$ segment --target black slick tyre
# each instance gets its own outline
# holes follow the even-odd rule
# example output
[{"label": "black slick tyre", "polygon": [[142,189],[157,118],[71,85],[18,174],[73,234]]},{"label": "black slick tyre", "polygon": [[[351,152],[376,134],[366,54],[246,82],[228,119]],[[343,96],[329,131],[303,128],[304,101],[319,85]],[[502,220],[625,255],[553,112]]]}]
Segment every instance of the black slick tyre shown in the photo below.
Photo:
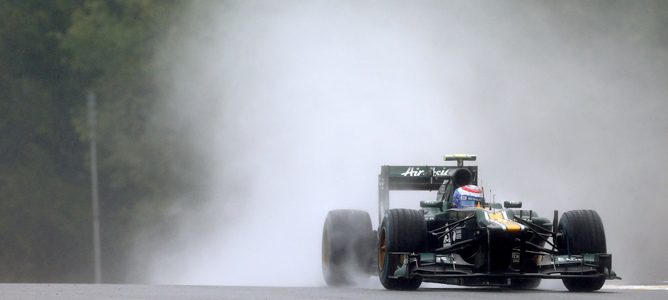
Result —
[{"label": "black slick tyre", "polygon": [[[576,210],[565,212],[559,222],[559,230],[561,237],[558,243],[559,255],[578,255],[588,253],[607,253],[606,242],[604,229],[602,221],[597,212],[593,210]],[[602,287],[605,281],[605,277],[598,277],[596,278],[566,278],[562,279],[565,286],[569,291],[582,292],[586,292],[598,290]]]},{"label": "black slick tyre", "polygon": [[357,284],[369,279],[374,261],[376,237],[373,231],[370,216],[366,211],[343,209],[330,211],[327,216],[323,229],[322,244],[322,270],[325,281],[328,286],[348,286]]},{"label": "black slick tyre", "polygon": [[520,279],[511,279],[511,283],[510,288],[513,289],[520,290],[533,289],[537,288],[540,284],[541,282],[541,278],[522,278]]},{"label": "black slick tyre", "polygon": [[395,290],[415,290],[421,285],[422,279],[418,277],[408,278],[392,278],[395,274],[396,270],[401,267],[402,262],[397,255],[390,255],[390,252],[423,252],[426,246],[427,236],[426,238],[427,231],[423,213],[417,210],[405,209],[392,209],[387,211],[387,213],[378,231],[378,272],[381,283],[386,289]]},{"label": "black slick tyre", "polygon": [[[543,279],[540,278],[513,278],[510,282],[510,289],[521,290],[534,289],[538,287]],[[523,259],[523,264],[519,266],[522,271],[535,273],[538,272],[538,261],[539,257],[535,255],[526,255]]]}]

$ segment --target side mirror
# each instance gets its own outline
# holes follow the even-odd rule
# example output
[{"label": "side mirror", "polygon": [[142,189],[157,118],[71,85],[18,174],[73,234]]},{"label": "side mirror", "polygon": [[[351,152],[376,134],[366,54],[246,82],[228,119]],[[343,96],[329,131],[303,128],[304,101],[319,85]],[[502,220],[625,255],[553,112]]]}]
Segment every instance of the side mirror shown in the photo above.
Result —
[{"label": "side mirror", "polygon": [[522,202],[520,201],[504,201],[504,207],[507,208],[521,208],[522,206]]},{"label": "side mirror", "polygon": [[438,208],[442,208],[443,206],[443,202],[439,201],[420,201],[420,207],[425,207]]}]

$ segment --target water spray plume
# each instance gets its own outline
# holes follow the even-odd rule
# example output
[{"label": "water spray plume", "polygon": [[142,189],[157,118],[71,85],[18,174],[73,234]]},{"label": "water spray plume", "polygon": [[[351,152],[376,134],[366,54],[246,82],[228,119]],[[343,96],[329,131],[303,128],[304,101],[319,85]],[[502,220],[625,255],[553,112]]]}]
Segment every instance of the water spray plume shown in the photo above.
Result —
[{"label": "water spray plume", "polygon": [[[478,154],[481,175],[493,199],[520,201],[547,217],[553,209],[595,208],[603,216],[610,252],[615,254],[615,270],[629,281],[666,276],[667,260],[657,260],[668,248],[665,226],[656,226],[667,203],[657,191],[668,181],[666,150],[667,117],[668,40],[664,28],[667,10],[663,2],[530,2],[370,2],[348,1],[324,2],[260,2],[195,2],[185,23],[196,31],[163,50],[184,58],[174,62],[171,74],[173,103],[182,109],[174,116],[196,129],[189,137],[212,172],[202,179],[209,201],[200,208],[178,207],[183,233],[150,258],[156,261],[149,281],[160,283],[244,285],[324,285],[320,267],[321,232],[327,211],[337,208],[363,209],[376,216],[377,180],[380,165],[442,164],[442,154],[458,151]],[[415,208],[424,199],[411,199]],[[647,10],[652,4],[663,10]],[[620,211],[639,212],[621,216]]]}]

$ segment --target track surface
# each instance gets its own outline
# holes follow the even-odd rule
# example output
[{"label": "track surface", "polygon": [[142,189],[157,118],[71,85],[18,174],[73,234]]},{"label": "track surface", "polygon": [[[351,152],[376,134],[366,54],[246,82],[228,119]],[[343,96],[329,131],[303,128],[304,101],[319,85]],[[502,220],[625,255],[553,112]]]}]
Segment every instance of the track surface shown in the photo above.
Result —
[{"label": "track surface", "polygon": [[403,292],[391,291],[375,288],[336,288],[314,287],[234,287],[212,286],[174,286],[152,285],[101,285],[79,284],[0,284],[0,299],[42,299],[46,300],[61,299],[73,300],[94,299],[146,299],[150,300],[191,299],[384,299],[409,299],[413,300],[424,299],[524,299],[609,299],[668,299],[668,287],[659,287],[655,290],[648,290],[642,287],[607,287],[600,291],[593,293],[570,293],[560,289],[541,289],[530,291],[516,291],[497,289],[463,288],[438,288],[430,287],[411,292]]}]

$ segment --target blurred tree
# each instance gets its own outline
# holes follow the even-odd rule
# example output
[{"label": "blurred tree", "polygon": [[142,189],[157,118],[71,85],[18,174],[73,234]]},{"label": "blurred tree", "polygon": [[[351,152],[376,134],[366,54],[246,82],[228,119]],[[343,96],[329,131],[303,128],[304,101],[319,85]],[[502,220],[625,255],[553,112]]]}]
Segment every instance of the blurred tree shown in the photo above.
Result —
[{"label": "blurred tree", "polygon": [[163,35],[169,32],[186,2],[141,0],[131,1],[76,0],[40,1],[36,0],[0,0],[0,135],[0,200],[0,281],[68,281],[83,282],[92,280],[92,256],[90,216],[90,191],[85,104],[84,96],[89,89],[98,95],[98,134],[104,278],[108,282],[127,281],[126,273],[137,230],[169,224],[164,217],[173,200],[183,196],[189,185],[188,170],[192,164],[167,115],[160,112],[160,89],[153,76],[160,64],[154,57]]},{"label": "blurred tree", "polygon": [[15,281],[78,280],[86,273],[90,255],[89,232],[80,229],[86,228],[89,217],[86,193],[87,176],[82,159],[85,150],[71,124],[72,108],[79,99],[76,83],[70,80],[69,68],[63,63],[58,37],[69,25],[69,15],[80,1],[1,1],[0,6],[0,132],[0,144],[0,237],[0,281]]},{"label": "blurred tree", "polygon": [[[165,211],[170,208],[171,201],[184,191],[187,180],[179,175],[187,168],[181,162],[187,157],[181,150],[181,143],[169,126],[169,119],[161,111],[160,88],[153,79],[158,63],[154,56],[164,36],[173,25],[182,2],[141,0],[137,1],[111,1],[89,0],[74,12],[71,25],[62,37],[61,47],[69,53],[69,65],[87,79],[87,86],[97,94],[99,102],[99,115],[98,138],[99,152],[103,266],[105,282],[119,282],[125,280],[127,267],[138,230],[160,225]],[[87,136],[85,113],[81,113],[75,120],[75,125],[84,140]]]}]

